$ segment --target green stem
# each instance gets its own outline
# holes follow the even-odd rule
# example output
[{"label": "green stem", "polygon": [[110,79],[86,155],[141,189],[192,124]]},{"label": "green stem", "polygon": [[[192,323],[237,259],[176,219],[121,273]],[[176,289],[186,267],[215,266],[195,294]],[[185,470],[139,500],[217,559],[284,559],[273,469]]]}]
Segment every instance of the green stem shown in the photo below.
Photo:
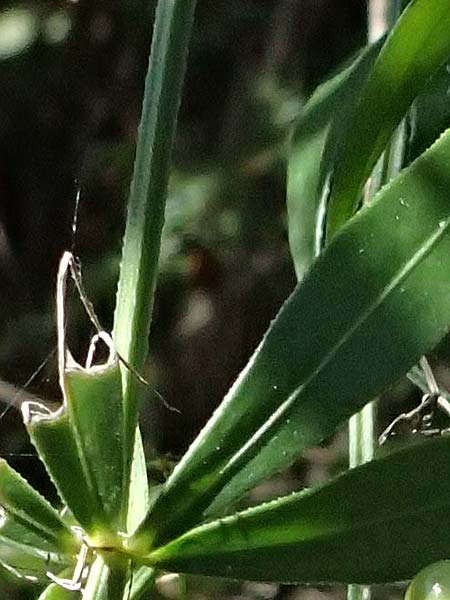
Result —
[{"label": "green stem", "polygon": [[129,559],[118,554],[104,552],[98,554],[90,570],[86,587],[83,593],[83,600],[123,600],[125,590],[129,573]]},{"label": "green stem", "polygon": [[[139,130],[133,176],[131,186],[114,322],[113,337],[119,353],[137,371],[142,371],[148,352],[148,340],[157,276],[158,264],[172,149],[196,0],[159,0],[156,11],[149,65],[145,86],[142,116]],[[128,482],[142,387],[137,378],[127,367],[123,371],[125,458],[125,477]],[[123,516],[126,512],[127,499],[124,501]]]},{"label": "green stem", "polygon": [[376,444],[375,431],[375,420],[376,414],[375,407],[375,403],[371,402],[364,407],[361,411],[353,416],[349,422],[349,467],[353,468],[368,461],[372,460]]},{"label": "green stem", "polygon": [[152,568],[144,566],[138,567],[134,571],[135,567],[132,563],[130,575],[123,597],[123,600],[140,600],[146,592],[151,590],[155,580],[156,573]]}]

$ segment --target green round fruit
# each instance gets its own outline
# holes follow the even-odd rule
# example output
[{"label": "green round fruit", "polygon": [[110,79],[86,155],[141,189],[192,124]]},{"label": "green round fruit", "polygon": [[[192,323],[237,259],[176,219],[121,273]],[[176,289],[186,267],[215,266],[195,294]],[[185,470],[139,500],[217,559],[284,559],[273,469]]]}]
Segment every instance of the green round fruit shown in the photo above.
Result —
[{"label": "green round fruit", "polygon": [[450,600],[450,560],[442,560],[426,567],[419,572],[411,582],[407,589],[405,596],[405,600]]}]

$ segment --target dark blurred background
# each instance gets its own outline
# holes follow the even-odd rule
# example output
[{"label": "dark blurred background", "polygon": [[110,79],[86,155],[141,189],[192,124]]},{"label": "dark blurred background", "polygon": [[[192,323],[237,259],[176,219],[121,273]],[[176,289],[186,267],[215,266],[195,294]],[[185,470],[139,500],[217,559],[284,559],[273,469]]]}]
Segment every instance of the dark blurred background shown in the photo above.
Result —
[{"label": "dark blurred background", "polygon": [[[150,392],[142,412],[147,448],[154,448],[167,460],[151,460],[152,477],[163,479],[173,460],[179,457],[207,419],[245,363],[295,282],[287,241],[285,203],[285,152],[290,126],[313,88],[366,40],[366,1],[358,0],[199,0],[175,150],[149,363],[146,374],[169,403],[179,408],[182,414],[169,413]],[[82,262],[86,289],[105,328],[111,327],[123,227],[155,5],[153,0],[34,0],[27,2],[0,2],[0,377],[22,388],[40,364],[42,368],[26,389],[50,400],[59,399],[55,359],[54,286],[58,261],[64,249],[73,247]],[[36,459],[32,457],[18,412],[13,407],[0,420],[0,450],[18,470],[52,497],[52,491]],[[190,598],[305,598],[323,593],[284,587],[196,580],[191,584]],[[328,447],[310,453],[291,475],[310,483],[325,476],[329,463]],[[93,331],[77,303],[71,310],[70,337],[75,354],[82,358]],[[71,235],[77,189],[81,189],[77,231]],[[2,396],[16,405],[25,397],[5,391]],[[177,598],[169,583],[156,597]],[[3,598],[17,598],[5,580]],[[34,591],[23,589],[20,598],[33,597]],[[282,492],[285,484],[279,481],[274,489]]]}]

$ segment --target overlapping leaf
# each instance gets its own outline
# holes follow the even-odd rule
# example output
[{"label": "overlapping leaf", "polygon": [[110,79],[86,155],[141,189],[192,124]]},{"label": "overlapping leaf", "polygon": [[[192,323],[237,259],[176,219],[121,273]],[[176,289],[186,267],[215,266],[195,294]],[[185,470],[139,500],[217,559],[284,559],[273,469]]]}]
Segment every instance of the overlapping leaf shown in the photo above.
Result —
[{"label": "overlapping leaf", "polygon": [[[322,160],[322,178],[330,179],[336,158],[329,145],[327,156],[323,157],[324,148],[331,123],[338,127],[345,127],[357,101],[358,94],[379,52],[381,44],[379,43],[368,48],[346,69],[318,88],[306,105],[296,125],[291,144],[288,168],[287,191],[287,205],[289,221],[289,238],[291,251],[298,280],[302,278],[321,250],[327,199],[326,193],[320,188],[321,174],[319,167]],[[333,151],[339,151],[337,145]]]},{"label": "overlapping leaf", "polygon": [[[343,223],[351,216],[358,203],[360,192],[388,141],[413,101],[436,70],[450,55],[450,0],[416,0],[408,5],[390,34],[361,93],[353,118],[348,121],[344,132],[340,124],[331,131],[327,142],[333,154],[338,151],[329,201],[327,231],[330,236],[335,234]],[[323,186],[328,181],[328,163],[322,178]]]},{"label": "overlapping leaf", "polygon": [[3,460],[0,463],[0,565],[16,577],[32,581],[45,580],[45,573],[49,570],[58,572],[72,562],[79,548],[80,543],[63,521],[55,509],[16,472]]},{"label": "overlapping leaf", "polygon": [[71,562],[70,557],[53,553],[43,551],[35,547],[11,540],[0,535],[0,566],[12,575],[20,579],[27,580],[33,582],[47,582],[48,578],[45,574],[49,571],[57,573],[68,566]]},{"label": "overlapping leaf", "polygon": [[372,583],[404,580],[410,578],[425,565],[450,555],[450,530],[443,525],[450,518],[450,437],[426,441],[349,471],[322,487],[296,494],[196,528],[151,554],[147,559],[155,566],[176,571],[263,581]]},{"label": "overlapping leaf", "polygon": [[450,105],[449,101],[450,79],[450,65],[447,61],[435,74],[427,84],[426,87],[413,103],[410,112],[410,132],[408,138],[408,157],[410,161],[414,159],[427,149],[437,138],[446,129],[450,126]]},{"label": "overlapping leaf", "polygon": [[112,531],[120,522],[120,512],[123,488],[122,408],[121,404],[122,384],[118,359],[114,358],[103,365],[96,365],[85,369],[71,359],[61,376],[65,401],[62,408],[53,413],[38,403],[26,403],[23,408],[29,434],[57,488],[60,495],[78,521],[91,536],[104,535],[105,531]]},{"label": "overlapping leaf", "polygon": [[32,545],[45,552],[51,551],[70,554],[78,551],[78,544],[71,531],[63,521],[56,510],[35,490],[28,483],[24,478],[1,459],[0,464],[0,535],[7,537],[14,541]]},{"label": "overlapping leaf", "polygon": [[217,514],[249,488],[292,462],[306,446],[319,442],[366,402],[403,374],[444,335],[450,325],[450,264],[448,260],[450,249],[450,202],[449,198],[450,134],[449,130],[432,147],[386,188],[346,226],[316,262],[285,304],[250,361],[217,411],[167,482],[166,487],[133,541],[144,549],[163,542],[199,522],[209,505],[208,515]]}]

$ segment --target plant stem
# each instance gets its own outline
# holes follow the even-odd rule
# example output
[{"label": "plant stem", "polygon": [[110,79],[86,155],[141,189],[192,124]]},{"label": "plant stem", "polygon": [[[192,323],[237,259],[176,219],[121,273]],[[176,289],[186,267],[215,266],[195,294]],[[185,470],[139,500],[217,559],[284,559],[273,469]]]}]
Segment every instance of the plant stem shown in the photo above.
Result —
[{"label": "plant stem", "polygon": [[376,416],[375,403],[370,402],[358,413],[353,416],[349,422],[349,467],[353,468],[366,462],[372,460],[376,444],[375,433],[375,420]]},{"label": "plant stem", "polygon": [[[155,572],[151,567],[141,566],[136,571],[132,570],[123,596],[123,600],[139,600],[144,594],[150,590],[155,580]],[[133,564],[131,569],[134,569]]]},{"label": "plant stem", "polygon": [[[157,276],[158,264],[172,149],[196,0],[159,0],[156,11],[149,65],[145,86],[142,114],[137,143],[134,171],[132,178],[118,287],[113,336],[118,351],[135,370],[142,371],[148,352],[148,340]],[[125,453],[125,476],[128,483],[142,387],[137,378],[129,369],[123,368],[123,394]],[[126,514],[127,498],[122,513]]]},{"label": "plant stem", "polygon": [[373,43],[388,31],[396,21],[399,15],[409,0],[369,0],[368,7],[368,42]]},{"label": "plant stem", "polygon": [[[349,423],[349,467],[353,468],[368,461],[372,460],[376,444],[376,409],[375,400],[366,405],[361,411],[350,418]],[[379,172],[379,177],[375,176],[376,183],[370,184],[369,199],[385,183],[400,171],[405,139],[404,134],[405,126],[401,124],[374,170]],[[373,43],[393,26],[400,12],[400,0],[370,0],[368,7],[368,42]],[[371,600],[371,586],[357,585],[349,585],[347,589],[347,600]]]},{"label": "plant stem", "polygon": [[125,590],[127,582],[129,566],[129,560],[125,557],[116,554],[106,553],[98,553],[90,571],[86,587],[83,593],[83,600],[123,600]]}]

